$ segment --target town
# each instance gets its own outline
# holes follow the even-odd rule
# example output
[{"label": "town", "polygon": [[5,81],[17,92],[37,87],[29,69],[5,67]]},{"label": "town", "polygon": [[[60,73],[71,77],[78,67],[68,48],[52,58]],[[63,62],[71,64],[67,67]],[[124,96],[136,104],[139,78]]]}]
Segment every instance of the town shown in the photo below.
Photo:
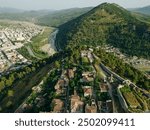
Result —
[{"label": "town", "polygon": [[43,27],[31,23],[25,22],[15,22],[15,21],[11,23],[8,22],[7,24],[9,25],[5,26],[5,25],[0,27],[0,73],[8,69],[8,68],[12,68],[15,64],[22,64],[30,62],[18,52],[17,49],[23,47],[25,44],[30,43],[32,38],[37,35],[43,31]]},{"label": "town", "polygon": [[[94,53],[93,48],[90,48],[82,50],[79,51],[80,53],[76,55],[74,59],[64,59],[61,61],[61,65],[56,61],[56,69],[50,70],[49,75],[50,79],[46,82],[47,86],[43,85],[45,81],[42,81],[39,85],[32,88],[32,92],[30,96],[21,104],[15,112],[38,112],[63,113],[111,113],[120,112],[118,113],[127,112],[149,112],[150,108],[149,104],[150,94],[147,90],[140,88],[133,83],[129,80],[121,77],[117,74],[112,71],[102,63],[99,63],[99,57]],[[80,61],[81,65],[74,65],[69,62],[73,60],[73,61],[77,63]]]}]

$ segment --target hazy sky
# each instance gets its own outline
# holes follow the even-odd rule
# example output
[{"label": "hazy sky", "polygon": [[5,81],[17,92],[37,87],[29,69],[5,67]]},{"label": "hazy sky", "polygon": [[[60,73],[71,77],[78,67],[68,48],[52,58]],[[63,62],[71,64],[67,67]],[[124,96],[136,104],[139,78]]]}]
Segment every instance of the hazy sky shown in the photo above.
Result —
[{"label": "hazy sky", "polygon": [[62,9],[76,7],[82,7],[95,6],[100,4],[104,2],[116,3],[126,8],[142,7],[143,6],[150,5],[150,0],[0,0],[0,7],[10,7],[22,9],[29,10],[47,9]]}]

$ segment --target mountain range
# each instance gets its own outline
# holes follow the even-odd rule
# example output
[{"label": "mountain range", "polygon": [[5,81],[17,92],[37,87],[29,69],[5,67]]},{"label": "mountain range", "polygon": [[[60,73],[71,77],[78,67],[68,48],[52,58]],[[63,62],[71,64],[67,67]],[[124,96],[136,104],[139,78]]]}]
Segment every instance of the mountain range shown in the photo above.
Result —
[{"label": "mountain range", "polygon": [[128,9],[134,12],[142,13],[143,14],[150,15],[150,6],[145,6],[147,7],[136,8]]},{"label": "mountain range", "polygon": [[23,10],[14,8],[4,7],[0,7],[0,13],[21,13],[25,11]]},{"label": "mountain range", "polygon": [[62,10],[39,10],[25,11],[17,9],[9,8],[0,8],[0,19],[17,20],[21,21],[25,21],[34,22],[34,23],[46,26],[54,26],[56,27],[64,23],[81,15],[87,12],[92,9],[92,7],[89,7],[85,8],[74,8]]}]

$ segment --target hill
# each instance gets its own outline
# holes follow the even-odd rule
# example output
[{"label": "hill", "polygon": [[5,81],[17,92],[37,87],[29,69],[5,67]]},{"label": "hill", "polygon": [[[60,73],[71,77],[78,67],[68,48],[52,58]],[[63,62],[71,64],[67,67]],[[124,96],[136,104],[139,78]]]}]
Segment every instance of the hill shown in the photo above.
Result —
[{"label": "hill", "polygon": [[140,8],[128,9],[134,12],[142,13],[143,14],[150,15],[150,6],[148,6]]},{"label": "hill", "polygon": [[37,22],[37,20],[38,18],[48,14],[50,14],[54,11],[48,10],[41,10],[37,11],[30,11],[16,12],[13,13],[7,12],[0,13],[0,19],[5,19],[19,21],[26,21],[33,22]]},{"label": "hill", "polygon": [[92,9],[92,7],[89,7],[85,8],[75,8],[63,10],[56,11],[50,14],[48,14],[38,18],[38,24],[52,26],[58,26],[65,23],[66,22],[71,20],[87,12]]},{"label": "hill", "polygon": [[132,16],[133,15],[139,20],[146,23],[150,24],[150,15],[147,15],[135,12],[132,12]]},{"label": "hill", "polygon": [[4,7],[0,7],[0,13],[19,13],[24,12],[24,10],[13,8]]},{"label": "hill", "polygon": [[57,40],[56,42],[61,48],[65,48],[68,44],[72,47],[74,45],[84,44],[88,45],[97,46],[108,44],[109,44],[121,49],[121,51],[126,53],[130,55],[135,55],[137,56],[149,58],[150,56],[150,26],[146,23],[142,22],[139,20],[127,10],[115,4],[103,3],[85,14],[60,26],[59,28],[59,32],[57,35]]},{"label": "hill", "polygon": [[33,22],[37,24],[49,26],[58,26],[65,23],[66,22],[71,20],[87,12],[92,9],[92,7],[89,7],[85,8],[75,8],[63,10],[46,10],[30,11],[21,11],[23,12],[12,11],[15,13],[12,13],[8,11],[1,11],[1,7],[0,10],[0,19],[17,20],[22,21],[26,21]]}]

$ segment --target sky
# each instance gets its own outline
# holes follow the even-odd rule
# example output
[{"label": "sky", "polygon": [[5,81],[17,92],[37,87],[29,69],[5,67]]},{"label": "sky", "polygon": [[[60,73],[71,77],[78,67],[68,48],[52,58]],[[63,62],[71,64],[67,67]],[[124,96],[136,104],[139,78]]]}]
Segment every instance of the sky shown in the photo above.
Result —
[{"label": "sky", "polygon": [[150,0],[0,0],[0,7],[8,7],[21,9],[28,10],[35,10],[48,9],[57,10],[70,8],[79,7],[83,7],[96,6],[102,3],[107,2],[112,3],[116,3],[124,7],[125,8],[130,8],[141,7],[145,6],[150,5]]}]

